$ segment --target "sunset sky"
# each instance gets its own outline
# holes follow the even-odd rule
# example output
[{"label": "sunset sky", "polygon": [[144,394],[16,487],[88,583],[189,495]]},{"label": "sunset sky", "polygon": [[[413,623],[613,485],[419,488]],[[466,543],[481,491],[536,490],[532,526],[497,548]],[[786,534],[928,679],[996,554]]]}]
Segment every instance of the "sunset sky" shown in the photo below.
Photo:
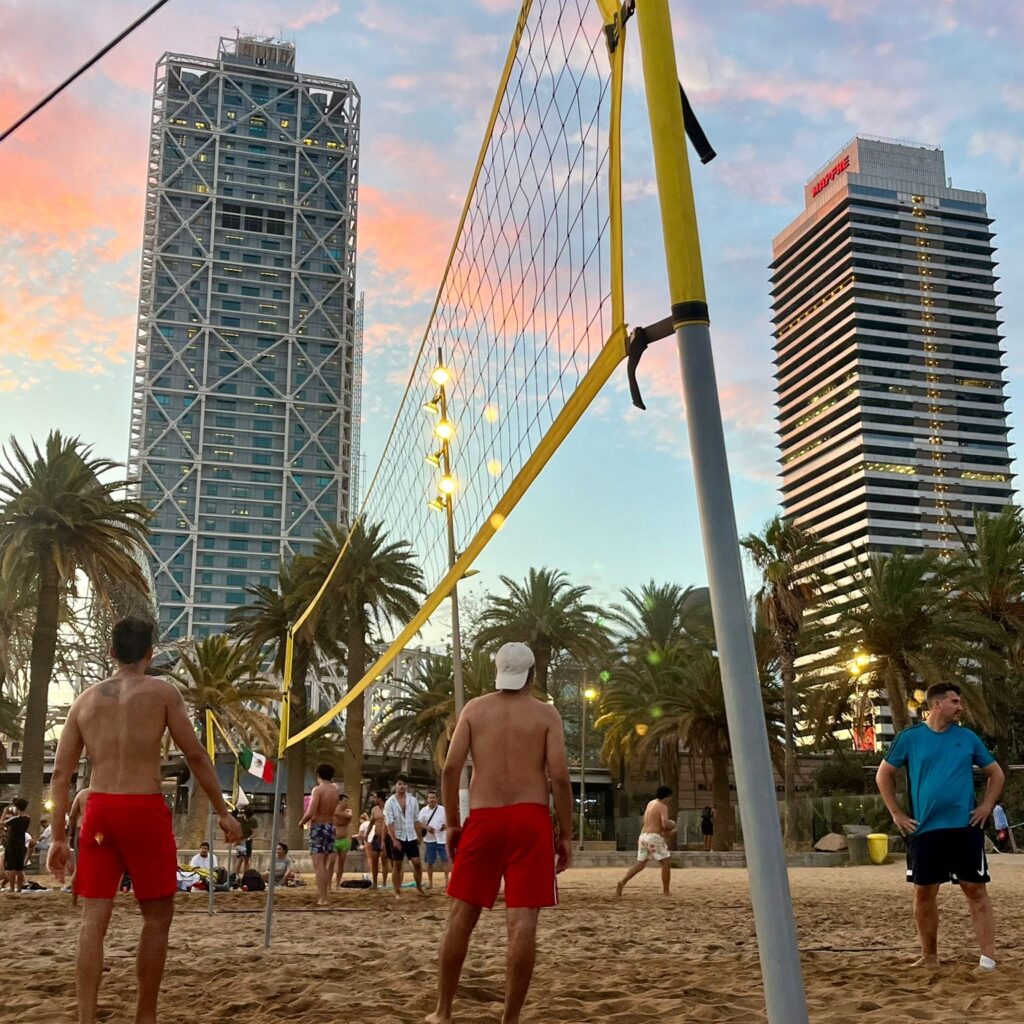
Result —
[{"label": "sunset sky", "polygon": [[[425,3],[329,0],[171,0],[168,6],[0,148],[0,437],[41,438],[53,427],[83,436],[110,458],[126,456],[153,68],[162,51],[214,56],[219,36],[254,30],[295,40],[298,71],[353,79],[363,99],[358,234],[358,288],[366,292],[364,442],[371,473],[400,394],[398,381],[418,343],[439,281],[518,6],[506,0]],[[942,145],[955,186],[985,190],[996,230],[1014,427],[1024,391],[1018,341],[1024,318],[1024,89],[1019,66],[1024,43],[1024,6],[1014,0],[742,0],[714,5],[672,2],[681,77],[719,157],[694,171],[714,340],[740,529],[756,529],[775,512],[778,499],[773,423],[768,270],[771,239],[802,207],[802,183],[856,132]],[[640,373],[649,412],[631,410],[623,373],[606,389],[482,559],[472,591],[496,587],[498,574],[521,576],[531,564],[563,569],[604,598],[649,578],[703,584],[704,568],[673,345],[664,341],[647,353]],[[144,0],[97,0],[87,6],[51,0],[7,0],[0,9],[0,121],[5,126],[145,8]],[[627,320],[650,323],[668,312],[647,122],[639,86],[639,54],[635,35],[629,40],[625,134]]]}]

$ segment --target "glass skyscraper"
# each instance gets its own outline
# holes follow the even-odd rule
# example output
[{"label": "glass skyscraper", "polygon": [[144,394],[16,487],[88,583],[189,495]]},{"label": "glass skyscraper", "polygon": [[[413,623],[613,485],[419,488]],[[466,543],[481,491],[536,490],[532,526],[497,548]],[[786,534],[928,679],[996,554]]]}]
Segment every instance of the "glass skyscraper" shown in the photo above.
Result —
[{"label": "glass skyscraper", "polygon": [[349,518],[358,454],[358,405],[362,310],[355,291],[357,192],[360,98],[352,82],[295,73],[295,46],[261,37],[222,38],[216,59],[166,53],[156,67],[134,380],[129,465],[142,498],[153,510],[152,560],[163,640],[220,632],[231,609],[246,602],[245,585],[274,585],[281,560],[312,549],[315,533]]}]

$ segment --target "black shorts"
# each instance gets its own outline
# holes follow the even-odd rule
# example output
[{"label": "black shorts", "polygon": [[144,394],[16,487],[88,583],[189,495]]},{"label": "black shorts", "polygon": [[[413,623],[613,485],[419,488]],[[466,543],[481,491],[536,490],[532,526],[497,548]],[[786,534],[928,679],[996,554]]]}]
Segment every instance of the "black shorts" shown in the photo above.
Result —
[{"label": "black shorts", "polygon": [[419,844],[416,840],[406,841],[399,841],[396,845],[392,840],[390,836],[385,839],[388,858],[396,863],[401,861],[403,857],[413,860],[418,860],[420,856]]},{"label": "black shorts", "polygon": [[906,880],[914,884],[924,886],[946,883],[988,883],[990,879],[984,845],[985,836],[981,829],[973,827],[938,829],[906,837],[907,855]]},{"label": "black shorts", "polygon": [[23,847],[5,849],[4,858],[4,866],[7,871],[23,872],[25,868],[27,848]]}]

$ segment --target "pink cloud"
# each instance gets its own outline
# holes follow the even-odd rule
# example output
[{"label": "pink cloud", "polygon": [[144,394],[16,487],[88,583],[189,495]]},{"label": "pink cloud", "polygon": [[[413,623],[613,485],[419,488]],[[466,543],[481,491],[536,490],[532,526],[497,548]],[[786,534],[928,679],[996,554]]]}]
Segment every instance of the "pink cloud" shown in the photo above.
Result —
[{"label": "pink cloud", "polygon": [[289,22],[287,27],[294,30],[299,31],[311,25],[325,22],[340,10],[340,4],[334,0],[317,0],[309,9]]}]

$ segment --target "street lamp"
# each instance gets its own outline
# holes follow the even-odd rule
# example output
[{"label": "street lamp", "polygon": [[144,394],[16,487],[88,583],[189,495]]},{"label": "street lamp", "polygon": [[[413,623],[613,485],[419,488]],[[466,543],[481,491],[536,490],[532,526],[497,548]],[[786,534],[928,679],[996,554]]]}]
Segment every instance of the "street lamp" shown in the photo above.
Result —
[{"label": "street lamp", "polygon": [[587,717],[587,704],[596,700],[599,695],[597,690],[593,687],[581,685],[581,730],[580,745],[581,749],[580,764],[580,825],[579,848],[580,852],[584,849],[585,835],[586,790],[585,778],[586,768],[585,764]]},{"label": "street lamp", "polygon": [[[433,509],[444,512],[446,517],[449,571],[453,568],[457,560],[454,530],[453,499],[459,485],[452,472],[450,444],[455,432],[455,425],[449,417],[446,387],[451,380],[451,372],[444,364],[442,351],[439,347],[437,364],[430,373],[430,381],[437,389],[432,399],[424,404],[423,408],[440,417],[433,426],[433,434],[440,442],[440,448],[426,455],[426,462],[442,471],[437,486],[438,494],[427,503]],[[456,720],[461,715],[464,704],[464,690],[462,656],[457,587],[456,580],[450,593],[452,620],[452,655],[454,699]],[[464,766],[460,777],[459,790],[460,813],[464,821],[469,813],[468,767]]]}]

